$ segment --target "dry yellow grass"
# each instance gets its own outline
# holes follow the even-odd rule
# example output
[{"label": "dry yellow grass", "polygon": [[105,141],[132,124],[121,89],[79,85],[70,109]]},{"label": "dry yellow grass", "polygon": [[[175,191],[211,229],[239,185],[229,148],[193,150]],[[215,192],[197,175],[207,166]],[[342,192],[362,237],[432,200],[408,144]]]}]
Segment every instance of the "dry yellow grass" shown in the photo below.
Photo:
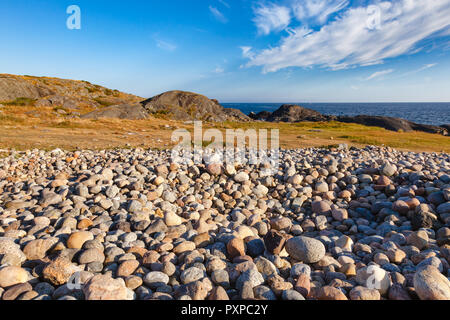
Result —
[{"label": "dry yellow grass", "polygon": [[[54,108],[39,108],[28,106],[5,106],[0,112],[0,149],[8,149],[25,150],[34,148],[49,149],[59,147],[67,150],[84,149],[104,149],[124,147],[165,148],[175,145],[171,141],[172,131],[177,128],[185,128],[193,132],[193,125],[182,122],[162,119],[134,120],[106,119],[95,120],[71,119],[57,115]],[[313,147],[323,147],[346,143],[351,146],[380,145],[388,146],[403,150],[409,150],[419,152],[441,152],[450,153],[450,137],[420,132],[398,133],[379,128],[338,122],[322,123],[305,122],[292,124],[259,122],[241,123],[227,122],[223,123],[205,123],[204,129],[216,127],[221,130],[242,128],[269,129],[279,129],[280,146],[286,148]],[[84,113],[91,110],[84,109],[80,110],[64,110],[70,114],[74,112]]]}]

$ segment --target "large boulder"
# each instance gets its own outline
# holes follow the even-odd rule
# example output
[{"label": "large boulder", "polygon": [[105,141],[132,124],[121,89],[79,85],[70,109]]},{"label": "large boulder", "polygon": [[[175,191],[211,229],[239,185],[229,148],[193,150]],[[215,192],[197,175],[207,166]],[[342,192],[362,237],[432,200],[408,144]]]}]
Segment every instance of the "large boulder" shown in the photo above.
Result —
[{"label": "large boulder", "polygon": [[52,95],[47,97],[39,99],[35,104],[35,106],[40,107],[60,107],[64,108],[69,109],[77,108],[79,101],[76,99],[64,96],[58,95]]},{"label": "large boulder", "polygon": [[216,100],[212,100],[202,95],[190,92],[180,91],[169,91],[156,96],[142,102],[141,103],[148,112],[154,115],[161,115],[176,120],[192,121],[193,120],[216,121],[238,120],[247,119],[249,118],[236,109],[225,109]]}]

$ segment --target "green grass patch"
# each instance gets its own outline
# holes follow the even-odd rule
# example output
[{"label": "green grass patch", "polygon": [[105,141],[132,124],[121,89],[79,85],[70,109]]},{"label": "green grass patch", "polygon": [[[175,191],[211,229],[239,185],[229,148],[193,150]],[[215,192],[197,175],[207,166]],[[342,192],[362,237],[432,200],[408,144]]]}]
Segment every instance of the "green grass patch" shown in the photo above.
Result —
[{"label": "green grass patch", "polygon": [[100,98],[95,98],[94,101],[95,101],[100,104],[100,105],[104,107],[108,107],[114,105],[114,103]]},{"label": "green grass patch", "polygon": [[89,93],[93,93],[99,91],[97,89],[89,87],[86,86],[85,88],[87,89]]},{"label": "green grass patch", "polygon": [[81,129],[86,128],[86,125],[81,125],[83,124],[77,123],[69,120],[65,120],[67,121],[64,121],[52,124],[52,125],[49,126],[55,128],[75,129]]},{"label": "green grass patch", "polygon": [[0,122],[3,123],[7,122],[11,122],[19,124],[21,124],[25,123],[25,119],[23,118],[12,115],[4,114],[0,114]]},{"label": "green grass patch", "polygon": [[36,99],[34,99],[23,97],[19,97],[21,98],[17,98],[14,100],[6,102],[2,102],[0,103],[6,106],[34,106]]},{"label": "green grass patch", "polygon": [[166,110],[159,110],[151,112],[152,116],[156,117],[154,118],[164,119],[168,119],[170,117],[171,113],[170,111]]},{"label": "green grass patch", "polygon": [[110,89],[107,89],[107,87],[104,91],[105,95],[110,96],[112,96],[114,93],[114,91]]}]

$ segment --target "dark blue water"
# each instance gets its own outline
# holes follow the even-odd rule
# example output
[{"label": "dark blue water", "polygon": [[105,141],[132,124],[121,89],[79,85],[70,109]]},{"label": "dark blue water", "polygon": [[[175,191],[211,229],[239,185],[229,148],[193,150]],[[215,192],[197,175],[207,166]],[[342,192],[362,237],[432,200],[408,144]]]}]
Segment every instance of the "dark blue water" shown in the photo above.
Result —
[{"label": "dark blue water", "polygon": [[[417,123],[435,125],[450,124],[450,103],[293,103],[317,111],[323,114],[340,116],[344,115],[349,116],[362,115],[376,115],[403,118]],[[280,107],[283,103],[222,103],[223,106],[229,108],[235,108],[240,110],[246,114],[253,112],[257,113],[261,111],[274,111]]]}]

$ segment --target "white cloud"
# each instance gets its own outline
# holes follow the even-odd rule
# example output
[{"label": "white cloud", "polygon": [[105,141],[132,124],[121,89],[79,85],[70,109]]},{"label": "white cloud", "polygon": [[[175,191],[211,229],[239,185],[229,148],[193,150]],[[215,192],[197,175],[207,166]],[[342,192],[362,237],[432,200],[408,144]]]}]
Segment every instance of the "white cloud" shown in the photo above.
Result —
[{"label": "white cloud", "polygon": [[323,24],[331,14],[338,12],[348,6],[349,1],[345,0],[296,0],[293,5],[293,9],[296,19],[305,24],[311,19],[320,23]]},{"label": "white cloud", "polygon": [[427,64],[415,70],[410,71],[403,74],[401,75],[404,76],[414,74],[415,74],[422,71],[429,69],[437,65],[437,63],[432,63],[434,64]]},{"label": "white cloud", "polygon": [[388,74],[392,73],[395,70],[391,69],[386,70],[380,71],[374,73],[365,79],[366,81],[381,77]]},{"label": "white cloud", "polygon": [[216,7],[210,6],[209,5],[209,9],[211,13],[212,13],[216,20],[217,20],[222,23],[227,23],[228,21],[228,20]]},{"label": "white cloud", "polygon": [[218,0],[218,2],[225,6],[225,7],[230,8],[230,6],[226,1],[222,0]]},{"label": "white cloud", "polygon": [[254,54],[252,52],[252,47],[248,46],[242,46],[240,47],[242,51],[242,56],[245,58],[251,58],[249,59],[253,58]]},{"label": "white cloud", "polygon": [[291,12],[290,8],[284,6],[280,6],[272,3],[266,4],[260,4],[256,7],[254,9],[255,18],[253,20],[258,29],[258,32],[261,34],[267,35],[273,31],[280,31],[286,28],[290,24],[291,18]]},{"label": "white cloud", "polygon": [[156,43],[156,46],[161,49],[168,51],[175,51],[177,48],[178,47],[174,44],[170,42],[159,39],[155,39]]},{"label": "white cloud", "polygon": [[214,73],[220,74],[224,72],[224,68],[223,68],[219,66],[217,66],[214,71]]},{"label": "white cloud", "polygon": [[[311,67],[315,66],[336,69],[381,64],[386,59],[395,57],[412,52],[417,49],[417,45],[420,41],[433,35],[438,32],[446,31],[450,25],[450,0],[399,0],[394,2],[377,2],[380,10],[380,25],[378,29],[368,28],[370,18],[366,7],[359,7],[349,8],[341,13],[341,17],[332,20],[317,31],[310,30],[305,27],[298,27],[286,37],[282,38],[281,44],[276,47],[263,50],[250,57],[247,66],[262,66],[265,72],[272,72],[289,67]],[[261,21],[260,29],[266,31],[274,29],[271,25],[266,27]],[[287,25],[285,20],[283,27]],[[279,23],[277,28],[281,28]]]}]

